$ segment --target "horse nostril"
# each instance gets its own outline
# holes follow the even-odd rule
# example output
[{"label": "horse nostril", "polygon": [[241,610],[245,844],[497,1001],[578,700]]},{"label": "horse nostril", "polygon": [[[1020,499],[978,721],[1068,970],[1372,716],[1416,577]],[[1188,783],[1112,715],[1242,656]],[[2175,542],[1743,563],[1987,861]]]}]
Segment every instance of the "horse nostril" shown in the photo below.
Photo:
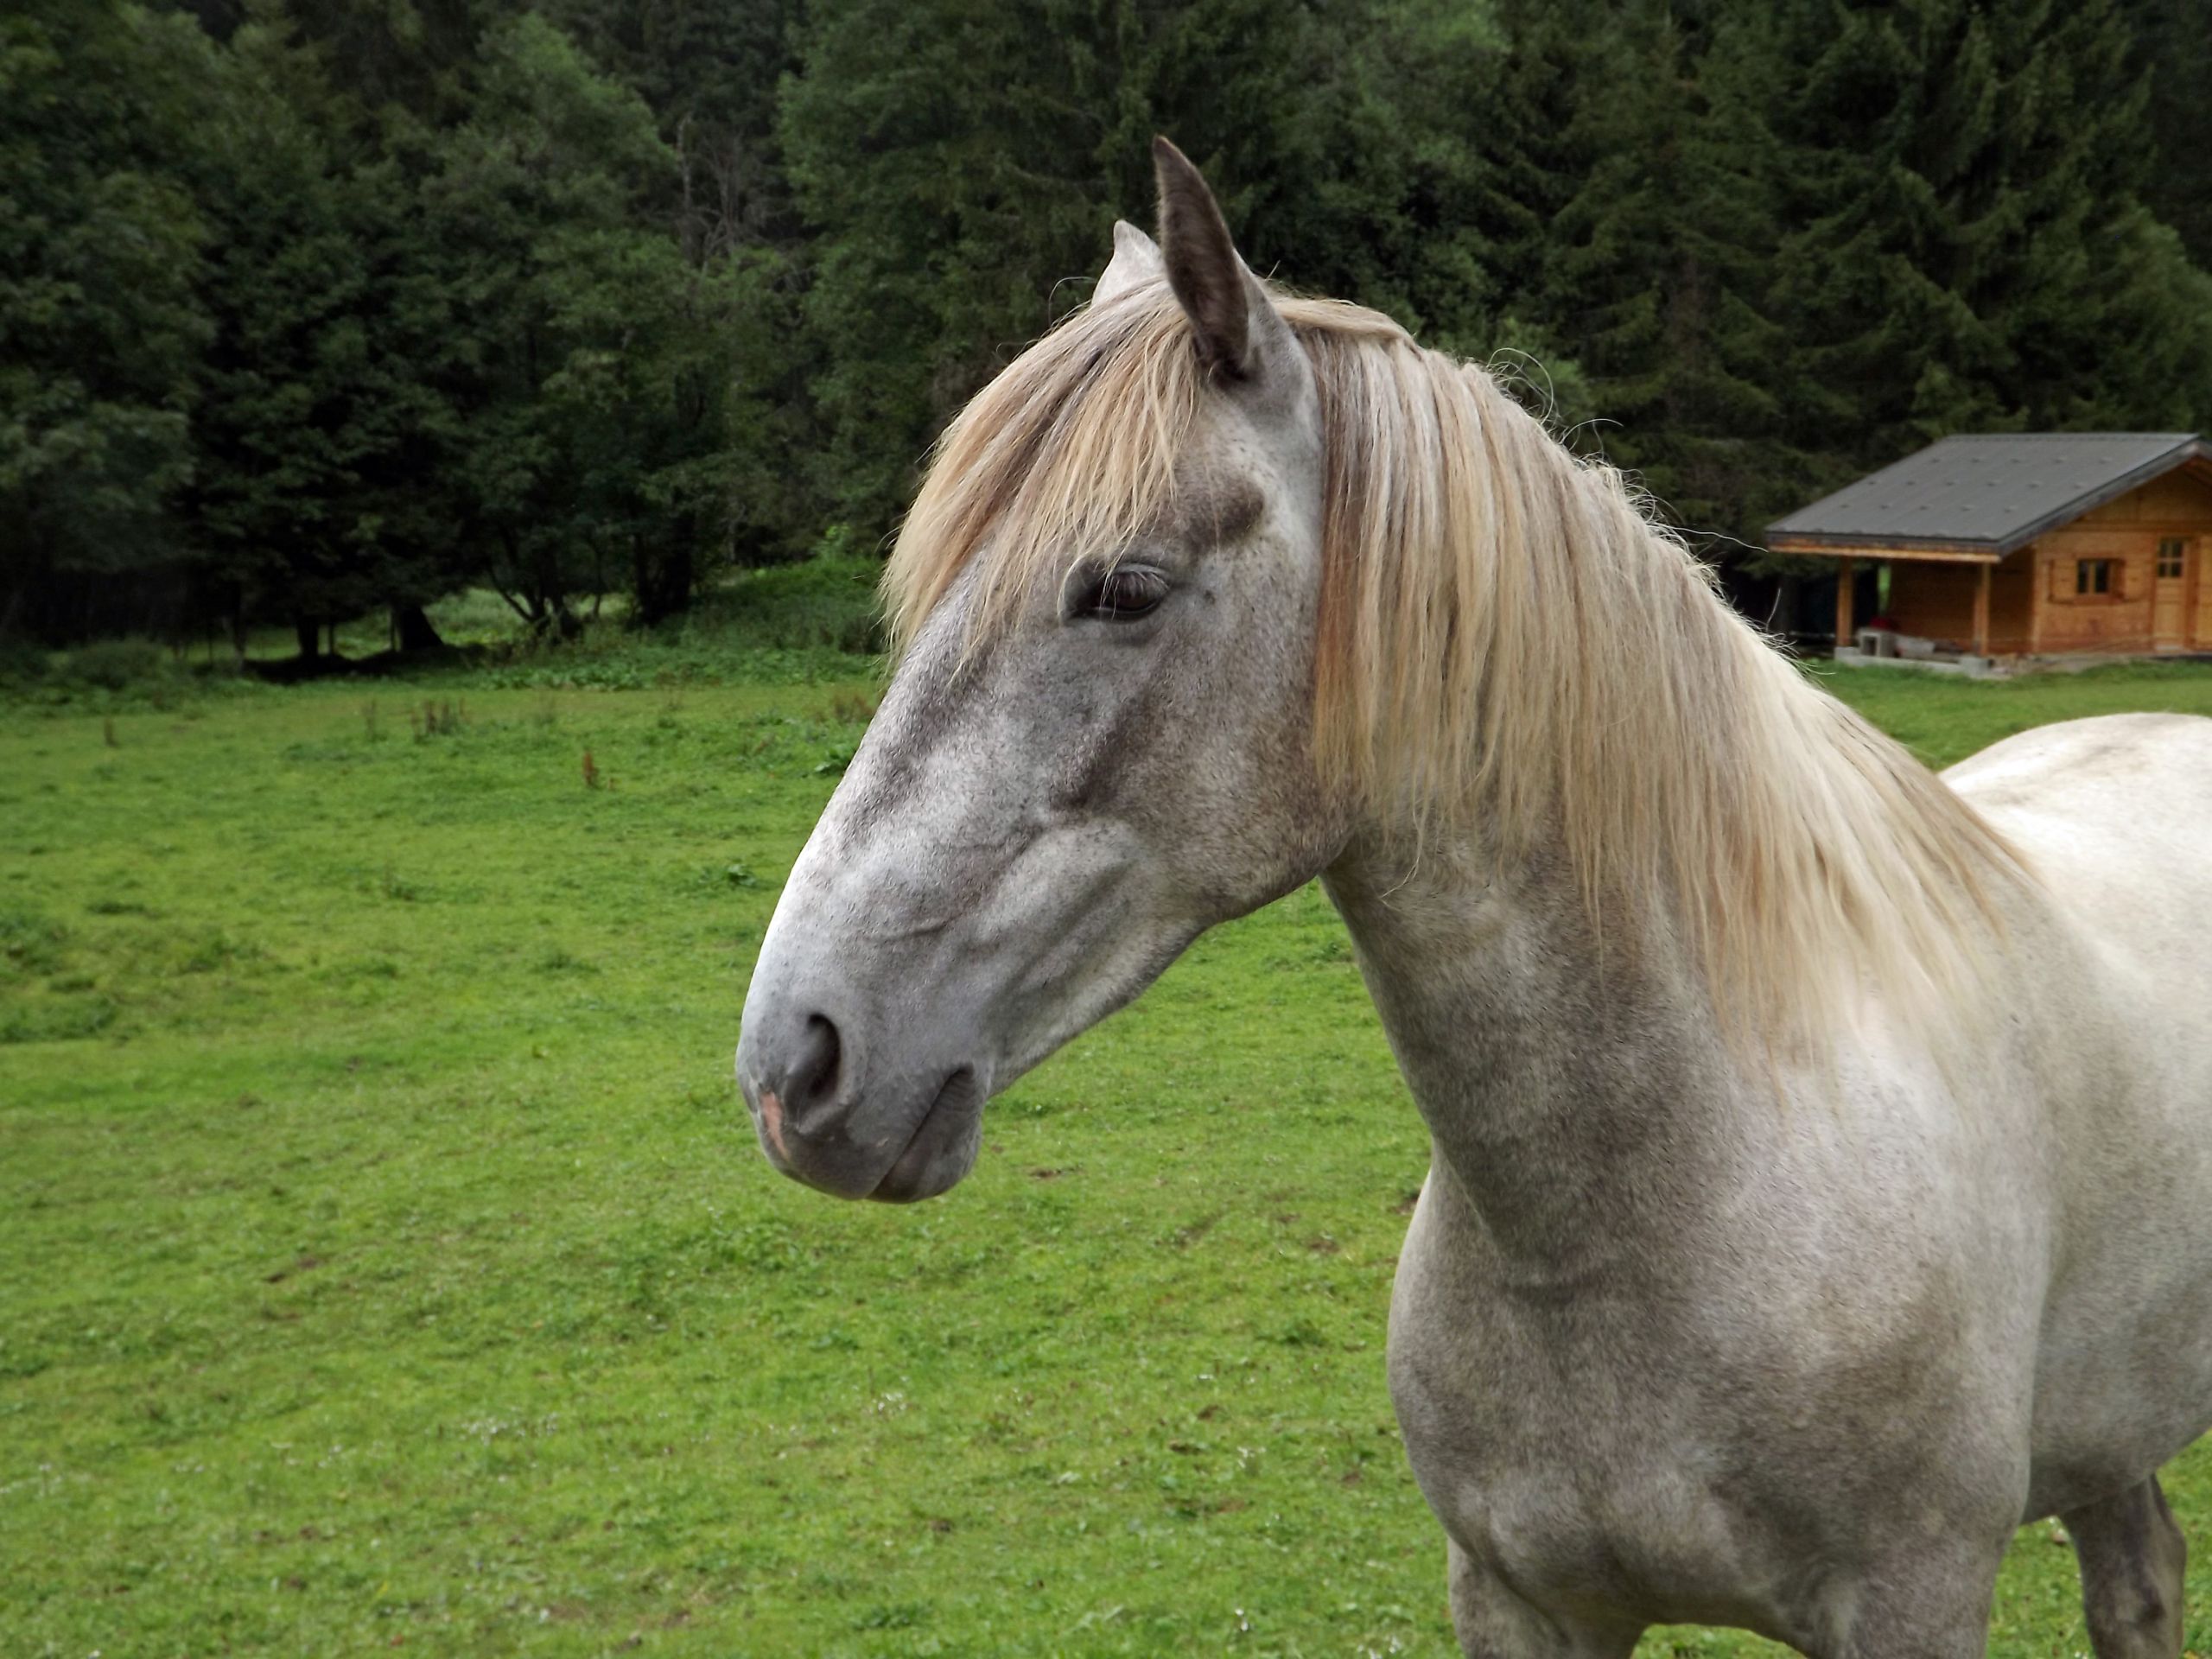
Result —
[{"label": "horse nostril", "polygon": [[809,1015],[800,1048],[789,1075],[787,1105],[796,1113],[804,1113],[809,1108],[828,1103],[836,1093],[841,1067],[842,1045],[836,1025],[824,1015]]}]

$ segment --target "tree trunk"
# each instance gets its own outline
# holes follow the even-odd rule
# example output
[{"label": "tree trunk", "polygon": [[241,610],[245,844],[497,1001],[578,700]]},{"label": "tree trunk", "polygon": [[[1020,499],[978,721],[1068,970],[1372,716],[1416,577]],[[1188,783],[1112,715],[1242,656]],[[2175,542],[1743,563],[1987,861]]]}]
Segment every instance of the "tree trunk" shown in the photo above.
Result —
[{"label": "tree trunk", "polygon": [[637,620],[650,626],[689,610],[694,583],[693,523],[689,514],[679,516],[665,542],[657,551],[640,541],[633,552],[633,583]]},{"label": "tree trunk", "polygon": [[410,604],[391,606],[391,621],[398,648],[403,653],[440,649],[445,644],[422,606]]},{"label": "tree trunk", "polygon": [[319,663],[321,656],[321,620],[312,617],[296,618],[295,628],[299,656],[303,663],[312,664]]}]

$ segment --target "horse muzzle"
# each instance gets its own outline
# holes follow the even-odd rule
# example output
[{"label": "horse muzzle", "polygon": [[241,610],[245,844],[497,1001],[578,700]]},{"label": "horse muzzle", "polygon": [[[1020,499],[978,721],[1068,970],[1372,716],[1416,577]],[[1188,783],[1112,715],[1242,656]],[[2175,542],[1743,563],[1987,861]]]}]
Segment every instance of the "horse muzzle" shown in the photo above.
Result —
[{"label": "horse muzzle", "polygon": [[818,1190],[842,1198],[907,1203],[936,1196],[957,1183],[971,1169],[978,1150],[988,1080],[976,1064],[894,1065],[871,1077],[849,1026],[821,1009],[771,994],[756,1007],[750,998],[734,1064],[764,1154],[779,1172]]}]

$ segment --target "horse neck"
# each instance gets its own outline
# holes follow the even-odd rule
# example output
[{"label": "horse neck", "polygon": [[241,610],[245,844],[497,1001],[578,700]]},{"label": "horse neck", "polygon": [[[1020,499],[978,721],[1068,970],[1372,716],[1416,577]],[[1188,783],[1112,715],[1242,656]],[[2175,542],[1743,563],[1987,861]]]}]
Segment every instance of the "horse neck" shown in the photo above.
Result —
[{"label": "horse neck", "polygon": [[1680,1238],[1703,1178],[1728,1159],[1736,1128],[1737,1072],[1686,953],[1662,938],[1647,938],[1633,951],[1593,931],[1589,910],[1569,872],[1541,857],[1501,869],[1476,848],[1407,851],[1395,837],[1358,838],[1324,880],[1357,944],[1362,970],[1415,1101],[1433,1135],[1438,1174],[1466,1197],[1499,1253],[1544,1281],[1580,1281],[1612,1258],[1649,1259]]}]

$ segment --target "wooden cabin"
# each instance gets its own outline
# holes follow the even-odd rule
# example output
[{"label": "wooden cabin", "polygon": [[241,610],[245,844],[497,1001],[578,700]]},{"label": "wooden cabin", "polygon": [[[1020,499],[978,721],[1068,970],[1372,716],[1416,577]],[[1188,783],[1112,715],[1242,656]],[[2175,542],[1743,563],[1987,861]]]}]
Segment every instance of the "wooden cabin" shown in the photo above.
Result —
[{"label": "wooden cabin", "polygon": [[[1770,550],[1838,561],[1837,647],[1841,654],[1964,658],[1984,666],[1993,657],[2212,652],[2212,445],[2194,434],[2056,434],[1961,435],[1944,439],[1768,526]],[[1889,567],[1881,632],[1861,632],[1870,618],[1854,606],[1855,575],[1870,562]]]}]

